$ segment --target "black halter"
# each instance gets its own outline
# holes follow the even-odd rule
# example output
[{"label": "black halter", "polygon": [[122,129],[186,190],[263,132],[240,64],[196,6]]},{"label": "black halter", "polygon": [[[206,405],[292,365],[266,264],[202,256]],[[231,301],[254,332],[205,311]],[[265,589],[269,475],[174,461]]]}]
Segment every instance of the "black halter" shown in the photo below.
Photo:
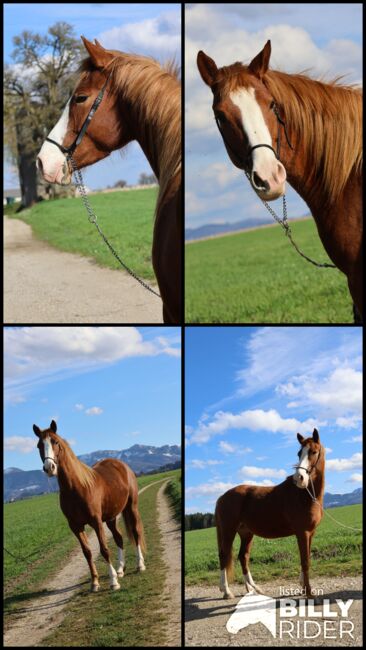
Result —
[{"label": "black halter", "polygon": [[65,154],[69,157],[73,154],[76,148],[81,142],[91,121],[97,110],[103,98],[110,76],[109,74],[103,86],[99,92],[80,130],[73,143],[69,147],[65,147],[59,143],[47,137],[45,140],[55,145]]},{"label": "black halter", "polygon": [[[270,149],[274,154],[277,160],[280,160],[281,133],[281,126],[283,126],[286,139],[288,145],[293,151],[293,148],[289,140],[285,122],[280,117],[277,105],[276,105],[274,101],[271,107],[277,119],[278,123],[278,129],[276,150],[271,146],[267,144],[259,144],[255,145],[249,149],[247,156],[248,161],[252,156],[252,152],[256,149],[261,147],[265,147]],[[227,148],[228,148],[235,157],[237,157],[237,154],[230,145],[225,138],[218,119],[215,115],[215,120],[221,135]]]}]

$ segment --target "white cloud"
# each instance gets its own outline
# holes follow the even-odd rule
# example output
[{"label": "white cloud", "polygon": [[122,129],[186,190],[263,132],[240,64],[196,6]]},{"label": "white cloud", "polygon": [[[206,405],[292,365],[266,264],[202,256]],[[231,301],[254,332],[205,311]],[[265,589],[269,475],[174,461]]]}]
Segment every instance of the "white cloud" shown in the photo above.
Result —
[{"label": "white cloud", "polygon": [[349,458],[334,459],[327,461],[327,470],[342,471],[356,469],[362,469],[362,453],[355,453]]},{"label": "white cloud", "polygon": [[74,405],[74,409],[77,411],[81,411],[85,408],[83,404],[78,403]]},{"label": "white cloud", "polygon": [[33,452],[36,447],[37,443],[36,437],[33,438],[29,437],[15,436],[11,436],[4,439],[4,449],[7,451],[15,451],[20,453],[27,454]]},{"label": "white cloud", "polygon": [[[339,427],[348,429],[351,428],[358,428],[359,425],[360,427],[361,421],[361,416],[359,415],[352,415],[354,416],[347,417],[343,417],[341,416],[336,419],[336,423]],[[361,441],[361,436],[357,436],[351,439],[351,441]]]},{"label": "white cloud", "polygon": [[154,56],[160,60],[179,56],[181,48],[181,35],[180,10],[167,11],[153,18],[147,18],[138,22],[119,25],[111,29],[101,33],[98,37],[103,46],[112,49],[116,49],[122,51]]},{"label": "white cloud", "polygon": [[333,448],[325,447],[325,452],[328,453],[332,453],[333,450],[331,449]]},{"label": "white cloud", "polygon": [[314,427],[319,426],[319,422],[313,419],[309,419],[303,422],[301,422],[294,418],[282,418],[274,408],[267,411],[260,409],[242,411],[236,415],[230,412],[219,411],[214,414],[209,422],[204,422],[200,421],[198,427],[193,433],[190,438],[190,443],[195,443],[200,444],[208,442],[213,436],[222,434],[231,429],[248,429],[252,431],[268,431],[274,433],[280,432],[286,435],[293,436],[298,432],[303,433],[311,433]]},{"label": "white cloud", "polygon": [[196,486],[188,487],[185,489],[186,498],[198,497],[210,495],[217,495],[217,497],[233,487],[235,487],[235,483],[215,482],[210,482],[202,484]]},{"label": "white cloud", "polygon": [[241,447],[237,445],[233,445],[224,441],[220,441],[219,444],[219,450],[226,454],[229,453],[242,454],[249,453],[253,451],[250,447]]},{"label": "white cloud", "polygon": [[255,477],[276,478],[282,478],[286,477],[287,473],[283,469],[278,470],[271,468],[265,468],[253,466],[244,466],[239,470],[242,477],[251,477],[251,478]]},{"label": "white cloud", "polygon": [[188,468],[199,469],[204,469],[211,466],[215,466],[220,464],[224,461],[212,460],[202,460],[194,459],[189,463],[187,465]]},{"label": "white cloud", "polygon": [[164,339],[149,341],[144,340],[142,333],[135,327],[120,327],[116,326],[100,327],[88,326],[84,327],[70,326],[63,327],[36,327],[6,328],[4,335],[6,396],[10,400],[20,387],[31,390],[36,382],[49,381],[62,374],[82,372],[90,368],[111,364],[132,357],[154,356],[164,354],[171,356],[180,356],[179,347],[173,345],[168,336]]},{"label": "white cloud", "polygon": [[362,435],[357,435],[359,436],[354,436],[349,439],[347,439],[343,442],[354,443],[361,443],[363,442],[363,438]]},{"label": "white cloud", "polygon": [[99,407],[95,406],[93,407],[91,407],[85,410],[86,415],[92,416],[96,415],[100,415],[103,413],[103,409]]},{"label": "white cloud", "polygon": [[363,481],[363,477],[361,473],[353,473],[347,481],[348,482],[358,483],[362,483]]}]

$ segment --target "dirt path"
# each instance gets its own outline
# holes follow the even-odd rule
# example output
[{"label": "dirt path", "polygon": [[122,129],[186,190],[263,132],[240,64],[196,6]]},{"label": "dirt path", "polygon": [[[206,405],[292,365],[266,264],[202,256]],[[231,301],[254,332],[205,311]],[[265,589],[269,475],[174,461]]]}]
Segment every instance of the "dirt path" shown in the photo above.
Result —
[{"label": "dirt path", "polygon": [[59,251],[34,237],[30,226],[17,219],[11,219],[4,217],[4,322],[9,324],[18,323],[162,323],[162,306],[160,300],[141,286],[124,271],[98,267],[93,260],[73,254]]},{"label": "dirt path", "polygon": [[[241,597],[245,595],[245,589],[238,584],[233,585],[233,591],[236,596],[234,600],[224,600],[217,587],[195,586],[185,588],[185,646],[231,646],[254,647],[259,646],[266,647],[271,646],[284,647],[288,645],[301,647],[332,646],[362,646],[362,576],[340,578],[320,576],[317,580],[313,580],[313,587],[323,588],[324,592],[323,598],[329,598],[331,602],[330,610],[337,610],[336,598],[346,601],[350,598],[354,600],[349,610],[348,619],[354,623],[354,640],[347,634],[340,640],[338,632],[338,619],[325,617],[313,619],[324,625],[326,619],[332,627],[328,634],[337,637],[333,639],[325,639],[323,632],[316,638],[305,638],[302,632],[298,639],[296,625],[300,617],[291,618],[295,625],[294,638],[273,638],[268,629],[260,623],[254,624],[240,630],[236,635],[228,632],[226,628],[226,623],[235,610],[237,604]],[[298,588],[297,584],[291,584],[287,580],[259,584],[265,594],[274,598],[278,597],[280,586]],[[315,634],[313,626],[308,632],[308,636]],[[277,631],[279,617],[277,612]],[[322,609],[316,605],[315,610]]]},{"label": "dirt path", "polygon": [[[4,633],[4,646],[17,647],[31,647],[39,645],[44,637],[50,633],[49,623],[52,619],[52,628],[60,625],[63,619],[63,610],[74,593],[81,587],[85,589],[90,589],[90,576],[86,572],[86,562],[79,546],[70,557],[65,567],[53,578],[38,591],[44,590],[44,595],[33,600],[31,605],[23,608],[19,607],[17,611],[18,616],[12,615],[11,619],[12,623],[10,628]],[[99,543],[93,530],[88,536],[89,543],[94,559],[99,555]],[[108,528],[104,525],[105,533],[108,540],[112,536]],[[152,483],[139,490],[140,494],[156,483]]]},{"label": "dirt path", "polygon": [[157,497],[158,517],[159,526],[163,534],[162,540],[164,548],[164,560],[167,570],[166,578],[164,588],[163,599],[168,609],[168,623],[166,627],[167,639],[163,646],[181,647],[181,527],[173,517],[170,505],[164,491],[168,481],[160,487]]}]

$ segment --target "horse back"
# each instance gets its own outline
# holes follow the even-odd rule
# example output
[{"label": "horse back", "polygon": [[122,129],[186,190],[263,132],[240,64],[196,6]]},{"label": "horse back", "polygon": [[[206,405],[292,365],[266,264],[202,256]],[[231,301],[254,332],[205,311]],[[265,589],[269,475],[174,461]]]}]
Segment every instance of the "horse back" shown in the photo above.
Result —
[{"label": "horse back", "polygon": [[99,487],[101,492],[102,518],[105,521],[112,519],[118,514],[123,511],[129,499],[137,495],[138,490],[137,485],[137,480],[135,474],[127,464],[117,459],[106,459],[96,463],[93,468],[99,479]]}]

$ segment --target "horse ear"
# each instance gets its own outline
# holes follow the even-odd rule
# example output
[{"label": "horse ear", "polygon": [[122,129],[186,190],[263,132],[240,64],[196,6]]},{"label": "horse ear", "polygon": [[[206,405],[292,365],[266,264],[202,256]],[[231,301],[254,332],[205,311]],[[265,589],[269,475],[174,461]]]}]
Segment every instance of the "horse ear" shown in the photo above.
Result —
[{"label": "horse ear", "polygon": [[105,49],[100,43],[97,39],[94,39],[95,45],[96,45],[102,49]]},{"label": "horse ear", "polygon": [[81,38],[94,66],[99,69],[103,69],[114,60],[115,54],[101,47],[99,44],[97,45],[87,40],[85,37],[81,36]]},{"label": "horse ear", "polygon": [[254,75],[260,79],[262,79],[268,69],[271,52],[271,42],[272,41],[268,40],[261,52],[252,60],[248,67],[248,68]]},{"label": "horse ear", "polygon": [[197,65],[201,76],[203,80],[208,86],[212,87],[212,85],[218,69],[213,59],[206,55],[203,51],[199,51],[197,57]]},{"label": "horse ear", "polygon": [[41,433],[41,431],[37,425],[33,424],[33,430],[36,436],[37,435],[39,437]]},{"label": "horse ear", "polygon": [[297,433],[297,438],[300,444],[302,444],[303,440],[304,442],[304,437],[299,433]]},{"label": "horse ear", "polygon": [[317,429],[315,428],[314,427],[313,434],[313,438],[314,442],[318,443],[319,441],[319,434]]},{"label": "horse ear", "polygon": [[50,428],[55,434],[57,430],[57,425],[55,421],[53,420],[52,419],[50,426]]}]

